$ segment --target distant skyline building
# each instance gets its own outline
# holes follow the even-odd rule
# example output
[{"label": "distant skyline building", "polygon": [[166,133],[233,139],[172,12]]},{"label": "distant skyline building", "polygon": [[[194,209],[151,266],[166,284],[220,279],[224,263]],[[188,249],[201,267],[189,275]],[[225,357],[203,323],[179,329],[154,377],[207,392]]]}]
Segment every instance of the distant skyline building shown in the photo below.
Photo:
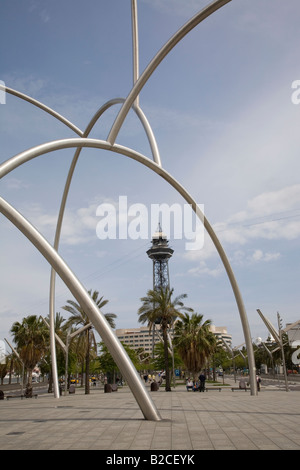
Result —
[{"label": "distant skyline building", "polygon": [[[146,352],[150,354],[152,353],[152,347],[153,339],[152,332],[149,332],[149,327],[140,327],[136,328],[130,328],[116,329],[115,331],[116,335],[121,342],[135,350],[141,348]],[[210,327],[210,331],[215,335],[217,340],[223,338],[230,348],[232,347],[232,337],[227,331],[227,327],[223,326],[219,327],[212,325]],[[157,331],[155,331],[154,340],[154,344],[160,343],[161,339],[159,336]],[[173,331],[170,331],[170,335],[173,340]]]},{"label": "distant skyline building", "polygon": [[232,335],[230,335],[227,331],[227,327],[223,326],[218,327],[212,324],[210,326],[210,330],[215,336],[217,340],[221,340],[223,339],[232,350]]}]

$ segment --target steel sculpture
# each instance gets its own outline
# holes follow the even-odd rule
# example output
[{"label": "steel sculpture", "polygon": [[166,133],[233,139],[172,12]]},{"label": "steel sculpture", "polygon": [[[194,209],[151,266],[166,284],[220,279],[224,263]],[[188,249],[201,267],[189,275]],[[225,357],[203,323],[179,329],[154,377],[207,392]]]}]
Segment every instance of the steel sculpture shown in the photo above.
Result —
[{"label": "steel sculpture", "polygon": [[[216,0],[204,8],[179,29],[160,50],[148,65],[140,77],[138,69],[138,36],[137,5],[136,0],[131,0],[133,51],[133,87],[126,99],[122,98],[113,99],[102,105],[92,119],[84,132],[65,118],[39,101],[10,88],[5,88],[6,92],[26,101],[53,116],[76,133],[80,137],[48,142],[16,155],[0,165],[0,179],[22,164],[39,156],[58,150],[66,148],[76,148],[69,171],[61,202],[53,248],[31,224],[4,199],[0,198],[0,210],[36,247],[48,261],[51,266],[50,293],[49,309],[50,317],[50,340],[54,386],[54,396],[59,399],[59,392],[56,363],[54,320],[55,274],[58,273],[86,313],[105,343],[126,380],[140,407],[145,418],[156,421],[161,419],[159,414],[126,352],[108,325],[103,314],[99,310],[79,281],[58,253],[59,242],[65,207],[70,186],[77,162],[82,148],[87,147],[107,150],[133,159],[149,168],[169,183],[191,206],[196,215],[200,219],[212,240],[222,261],[231,284],[236,301],[243,329],[248,356],[251,394],[256,396],[255,365],[251,336],[247,317],[241,294],[233,272],[224,250],[210,224],[199,208],[195,201],[182,185],[163,169],[156,141],[150,125],[139,104],[139,94],[142,89],[154,71],[171,50],[194,28],[200,23],[231,0]],[[134,110],[141,122],[147,135],[151,150],[153,160],[129,148],[116,144],[116,139],[130,109]],[[116,104],[122,104],[121,108],[106,140],[92,139],[88,138],[93,127],[107,109]],[[0,89],[4,88],[0,83]]]}]

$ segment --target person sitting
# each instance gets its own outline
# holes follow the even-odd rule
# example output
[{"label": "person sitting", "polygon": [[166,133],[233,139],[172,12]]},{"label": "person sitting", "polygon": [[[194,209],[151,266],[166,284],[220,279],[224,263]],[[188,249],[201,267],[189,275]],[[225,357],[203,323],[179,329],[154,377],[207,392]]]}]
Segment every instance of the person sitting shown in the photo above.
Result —
[{"label": "person sitting", "polygon": [[186,383],[187,392],[189,390],[193,390],[194,384],[193,382],[189,377]]},{"label": "person sitting", "polygon": [[242,378],[241,379],[239,382],[239,389],[246,389],[246,380]]},{"label": "person sitting", "polygon": [[200,385],[199,382],[195,382],[193,388],[193,390],[194,392],[199,390]]}]

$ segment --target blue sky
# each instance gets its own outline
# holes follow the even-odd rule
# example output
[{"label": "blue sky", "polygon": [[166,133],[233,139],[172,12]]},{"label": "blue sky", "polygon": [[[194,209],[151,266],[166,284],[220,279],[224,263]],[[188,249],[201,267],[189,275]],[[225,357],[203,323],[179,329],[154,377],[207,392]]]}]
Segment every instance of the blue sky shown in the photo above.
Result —
[{"label": "blue sky", "polygon": [[[140,94],[140,105],[154,131],[164,168],[176,178],[204,208],[205,213],[220,239],[230,260],[243,297],[253,338],[267,336],[267,331],[256,311],[258,307],[276,326],[278,310],[284,323],[299,320],[300,183],[299,179],[300,105],[292,102],[292,83],[300,78],[299,52],[300,32],[298,22],[300,8],[298,0],[233,0],[194,29],[173,49],[150,78]],[[9,87],[25,93],[59,112],[83,130],[99,107],[112,98],[126,97],[132,88],[131,0],[87,0],[84,4],[76,0],[3,0],[1,4],[0,27],[1,48],[0,79]],[[181,197],[159,177],[143,166],[123,156],[102,150],[85,149],[81,154],[70,190],[59,252],[87,289],[97,289],[109,302],[104,312],[116,312],[118,328],[136,327],[141,297],[152,287],[152,265],[146,254],[150,244],[151,232],[148,240],[99,240],[96,234],[98,206],[104,203],[117,204],[120,196],[127,196],[128,205],[142,204],[150,209],[151,204],[183,204]],[[186,304],[218,326],[226,326],[236,346],[244,341],[240,319],[231,288],[223,267],[210,240],[205,237],[204,247],[197,251],[185,251],[185,240],[174,240],[171,235],[170,244],[175,253],[169,263],[171,284],[176,294],[187,293]],[[17,229],[1,215],[0,339],[9,338],[11,324],[30,314],[47,315],[50,269],[46,262]],[[74,150],[68,149],[49,154],[24,164],[1,180],[1,195],[34,224],[52,244],[62,192]],[[48,141],[77,136],[55,119],[16,97],[6,94],[5,104],[0,104],[0,162],[4,161],[24,150]],[[163,45],[186,21],[208,3],[201,0],[138,0],[140,73]],[[127,117],[116,142],[152,158],[143,128],[132,111]],[[111,108],[104,114],[91,133],[91,137],[106,140],[120,105]],[[56,310],[64,314],[62,307],[72,296],[58,278],[57,283]]]}]

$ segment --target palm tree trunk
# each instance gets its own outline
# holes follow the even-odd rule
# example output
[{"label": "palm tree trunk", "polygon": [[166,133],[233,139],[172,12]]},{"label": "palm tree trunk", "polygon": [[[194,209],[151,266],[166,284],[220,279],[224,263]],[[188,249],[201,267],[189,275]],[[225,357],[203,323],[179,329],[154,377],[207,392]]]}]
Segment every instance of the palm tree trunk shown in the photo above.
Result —
[{"label": "palm tree trunk", "polygon": [[83,387],[83,383],[84,371],[84,362],[85,362],[83,358],[81,361],[81,379],[80,383],[81,387]]},{"label": "palm tree trunk", "polygon": [[165,327],[163,327],[163,333],[164,353],[165,364],[166,382],[166,391],[171,391],[170,380],[169,362],[168,349],[168,345],[167,328]]},{"label": "palm tree trunk", "polygon": [[25,395],[29,398],[33,397],[32,396],[32,373],[33,369],[28,369],[28,382],[26,388]]}]

